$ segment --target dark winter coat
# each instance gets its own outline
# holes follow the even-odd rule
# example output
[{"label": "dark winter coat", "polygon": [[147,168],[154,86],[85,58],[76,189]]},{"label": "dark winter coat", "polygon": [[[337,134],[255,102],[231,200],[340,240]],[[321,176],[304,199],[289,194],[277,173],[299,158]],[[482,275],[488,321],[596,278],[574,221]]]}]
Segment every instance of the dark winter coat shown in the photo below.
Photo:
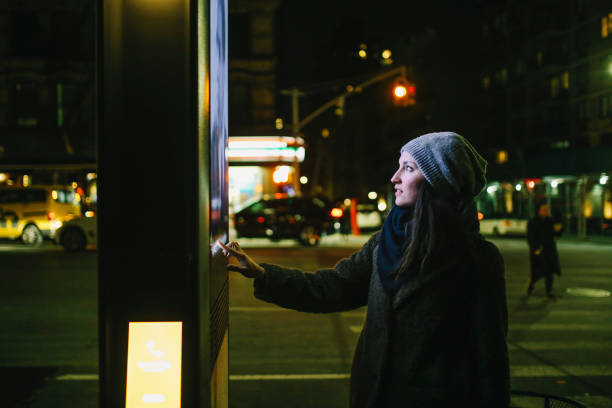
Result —
[{"label": "dark winter coat", "polygon": [[[531,273],[534,278],[538,278],[555,274],[560,276],[561,272],[559,259],[556,244],[554,238],[557,234],[554,230],[554,221],[550,218],[544,218],[536,217],[528,222],[527,231],[527,235],[530,252]],[[538,249],[542,249],[541,255],[536,255],[535,252]]]},{"label": "dark winter coat", "polygon": [[255,280],[255,297],[288,308],[306,312],[335,312],[349,310],[368,305],[367,318],[356,349],[351,374],[350,408],[419,407],[437,407],[460,406],[495,408],[509,406],[509,366],[506,341],[507,327],[507,314],[503,260],[495,246],[483,240],[480,245],[478,265],[465,265],[464,270],[447,271],[442,275],[432,275],[418,282],[408,281],[391,297],[382,287],[376,265],[379,232],[375,233],[359,251],[337,263],[334,269],[322,269],[313,274],[264,263],[265,275]]}]

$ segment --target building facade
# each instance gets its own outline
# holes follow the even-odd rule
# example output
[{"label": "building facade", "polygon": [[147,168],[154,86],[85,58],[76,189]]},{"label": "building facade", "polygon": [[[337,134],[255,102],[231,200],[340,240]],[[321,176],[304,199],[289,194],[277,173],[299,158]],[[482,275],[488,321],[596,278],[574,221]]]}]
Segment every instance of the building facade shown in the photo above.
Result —
[{"label": "building facade", "polygon": [[234,0],[230,2],[229,19],[229,83],[229,134],[238,136],[282,134],[275,127],[276,95],[276,75],[275,24],[276,12],[281,0]]},{"label": "building facade", "polygon": [[[538,0],[534,1],[490,2],[483,6],[481,14],[483,55],[480,89],[477,93],[481,109],[480,132],[496,139],[497,151],[490,154],[492,183],[488,193],[483,192],[484,201],[499,202],[498,212],[512,213],[511,209],[522,208],[522,216],[533,216],[535,203],[542,202],[550,204],[558,217],[566,220],[569,231],[584,234],[588,231],[604,233],[611,229],[612,211],[612,196],[608,175],[612,169],[612,4],[599,0]],[[511,205],[512,201],[520,200],[522,205]]]},{"label": "building facade", "polygon": [[42,158],[58,160],[70,157],[93,162],[95,158],[94,127],[94,2],[74,0],[51,2],[40,0],[26,0],[18,2],[1,2],[0,7],[0,159],[33,161]]}]

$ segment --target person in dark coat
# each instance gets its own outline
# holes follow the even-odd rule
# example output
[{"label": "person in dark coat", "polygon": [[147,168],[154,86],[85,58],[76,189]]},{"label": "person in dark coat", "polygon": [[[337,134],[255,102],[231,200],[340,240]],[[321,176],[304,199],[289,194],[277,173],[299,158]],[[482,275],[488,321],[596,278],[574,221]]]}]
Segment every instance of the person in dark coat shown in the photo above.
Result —
[{"label": "person in dark coat", "polygon": [[360,250],[331,268],[310,273],[266,263],[257,264],[236,242],[220,245],[224,254],[236,258],[238,265],[230,264],[227,268],[254,279],[254,294],[259,299],[298,311],[320,313],[346,311],[367,305],[367,316],[355,352],[351,371],[350,408],[416,407],[421,408],[459,406],[499,408],[509,406],[509,365],[506,339],[508,324],[503,260],[497,248],[480,236],[474,197],[484,188],[486,162],[466,139],[452,132],[424,134],[402,146],[398,169],[391,179],[395,189],[395,205],[385,220],[382,230],[376,232]]},{"label": "person in dark coat", "polygon": [[553,300],[557,298],[552,294],[553,283],[553,278],[555,274],[561,276],[561,269],[558,254],[554,237],[561,232],[560,226],[554,223],[550,215],[549,206],[543,203],[538,205],[537,210],[537,215],[527,223],[527,234],[530,256],[530,276],[527,287],[527,296],[531,295],[533,291],[535,283],[540,279],[545,278],[546,299]]}]

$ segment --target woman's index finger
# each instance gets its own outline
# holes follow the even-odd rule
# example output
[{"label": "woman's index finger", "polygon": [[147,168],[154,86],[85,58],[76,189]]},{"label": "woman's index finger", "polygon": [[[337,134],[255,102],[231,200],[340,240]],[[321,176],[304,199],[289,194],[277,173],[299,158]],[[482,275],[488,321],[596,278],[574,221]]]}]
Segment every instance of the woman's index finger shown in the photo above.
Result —
[{"label": "woman's index finger", "polygon": [[223,244],[221,241],[218,241],[220,246],[225,250],[232,254],[232,255],[237,256],[241,255],[241,253],[235,249],[228,245]]}]

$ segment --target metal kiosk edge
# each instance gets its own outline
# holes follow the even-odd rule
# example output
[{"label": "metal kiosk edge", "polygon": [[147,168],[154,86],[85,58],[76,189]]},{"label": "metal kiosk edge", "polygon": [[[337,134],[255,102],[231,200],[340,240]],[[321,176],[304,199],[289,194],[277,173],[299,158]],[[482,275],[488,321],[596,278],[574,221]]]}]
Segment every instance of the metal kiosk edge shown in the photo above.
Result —
[{"label": "metal kiosk edge", "polygon": [[97,0],[97,127],[99,190],[99,271],[100,407],[228,407],[228,280],[224,259],[214,259],[210,253],[210,242],[227,236],[227,8],[227,0]]}]

